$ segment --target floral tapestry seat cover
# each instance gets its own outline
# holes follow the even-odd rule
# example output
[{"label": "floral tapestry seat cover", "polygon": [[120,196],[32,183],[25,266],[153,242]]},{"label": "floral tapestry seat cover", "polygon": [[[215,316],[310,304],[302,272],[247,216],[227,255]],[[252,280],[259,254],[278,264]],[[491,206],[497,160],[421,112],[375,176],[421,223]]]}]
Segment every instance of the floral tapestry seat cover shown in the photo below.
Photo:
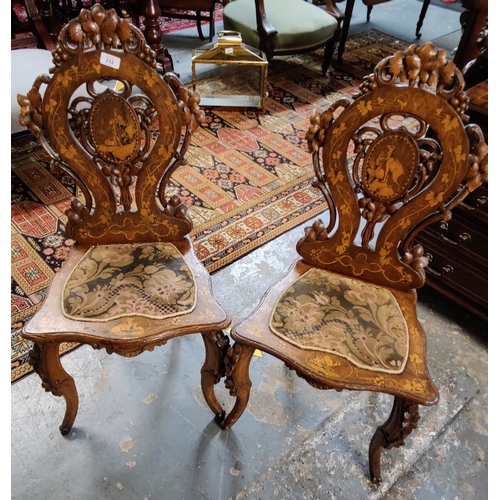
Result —
[{"label": "floral tapestry seat cover", "polygon": [[385,373],[397,374],[403,371],[408,357],[409,347],[409,337],[408,328],[399,306],[393,294],[387,289],[325,270],[312,268],[302,275],[283,292],[271,315],[270,326],[271,331],[284,340],[300,348],[320,351],[343,357],[359,368]]},{"label": "floral tapestry seat cover", "polygon": [[139,316],[155,319],[164,319],[189,313],[196,307],[196,287],[192,273],[183,257],[176,247],[169,243],[142,244],[98,245],[89,249],[67,279],[63,290],[62,309],[65,316],[74,320],[104,322],[124,317]]}]

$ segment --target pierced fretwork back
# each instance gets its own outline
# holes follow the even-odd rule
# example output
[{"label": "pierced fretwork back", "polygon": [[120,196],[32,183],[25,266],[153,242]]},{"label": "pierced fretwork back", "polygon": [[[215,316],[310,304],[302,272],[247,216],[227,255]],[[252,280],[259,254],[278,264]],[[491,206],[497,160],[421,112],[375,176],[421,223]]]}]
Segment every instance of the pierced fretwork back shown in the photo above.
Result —
[{"label": "pierced fretwork back", "polygon": [[431,222],[450,219],[452,209],[471,191],[487,180],[487,149],[481,130],[475,125],[466,125],[468,100],[465,94],[463,77],[453,63],[447,61],[446,52],[427,43],[419,47],[414,45],[383,60],[376,67],[373,74],[365,78],[353,102],[343,98],[321,114],[313,114],[307,137],[317,177],[317,185],[322,191],[330,208],[330,222],[326,227],[321,220],[316,221],[297,245],[298,252],[306,261],[316,266],[390,287],[407,290],[423,286],[425,279],[424,269],[428,262],[420,245],[411,246],[415,235]]},{"label": "pierced fretwork back", "polygon": [[21,108],[21,120],[40,140],[55,165],[64,169],[74,178],[82,194],[72,202],[68,215],[67,235],[78,242],[86,244],[167,241],[180,240],[191,231],[192,224],[185,206],[176,195],[167,200],[165,193],[169,179],[179,165],[186,163],[184,156],[191,139],[191,135],[203,118],[198,94],[189,92],[173,74],[163,76],[156,70],[155,54],[147,45],[140,30],[118,16],[113,9],[107,11],[99,3],[88,10],[84,10],[61,31],[53,57],[55,68],[51,69],[52,77],[45,75],[38,77],[27,97],[17,97]]}]

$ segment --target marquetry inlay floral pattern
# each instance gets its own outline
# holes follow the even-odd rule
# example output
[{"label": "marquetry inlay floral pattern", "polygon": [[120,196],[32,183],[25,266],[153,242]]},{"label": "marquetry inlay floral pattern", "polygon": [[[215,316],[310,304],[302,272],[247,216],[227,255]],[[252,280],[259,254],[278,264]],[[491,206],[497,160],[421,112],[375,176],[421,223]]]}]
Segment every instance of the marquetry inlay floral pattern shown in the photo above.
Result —
[{"label": "marquetry inlay floral pattern", "polygon": [[[126,235],[128,241],[155,241],[159,239],[178,240],[190,232],[193,226],[186,207],[177,196],[167,196],[167,188],[172,175],[179,166],[186,164],[186,154],[194,132],[204,119],[204,114],[199,105],[199,94],[184,87],[174,74],[162,75],[157,71],[154,52],[147,45],[139,29],[117,15],[113,9],[106,11],[98,3],[89,10],[85,9],[62,29],[53,56],[55,67],[51,71],[55,76],[40,75],[26,96],[18,96],[21,112],[20,121],[38,138],[56,166],[66,171],[77,183],[80,194],[68,211],[67,235],[76,241],[92,244],[98,243],[105,232]],[[44,137],[44,129],[50,129],[53,137]]]},{"label": "marquetry inlay floral pattern", "polygon": [[449,220],[452,209],[470,192],[487,179],[488,163],[487,148],[480,129],[474,125],[463,125],[469,120],[465,115],[468,104],[463,77],[454,64],[447,59],[446,52],[427,43],[419,47],[414,45],[382,60],[376,66],[373,73],[365,78],[353,101],[342,99],[321,113],[312,113],[309,130],[306,135],[317,179],[315,184],[322,192],[329,206],[330,220],[326,225],[320,220],[305,230],[305,236],[298,244],[299,252],[309,263],[344,274],[362,277],[379,284],[404,290],[421,287],[425,280],[424,268],[429,264],[422,247],[412,243],[416,234],[426,226],[439,220]]},{"label": "marquetry inlay floral pattern", "polygon": [[[223,419],[224,412],[215,394],[214,386],[225,373],[224,359],[229,342],[222,330],[230,325],[230,319],[212,295],[210,276],[197,257],[190,235],[193,224],[180,193],[172,189],[171,177],[179,166],[185,165],[193,133],[204,119],[198,93],[187,90],[175,74],[163,75],[157,67],[154,53],[147,45],[141,31],[119,17],[113,9],[107,11],[99,3],[88,10],[84,9],[61,30],[53,57],[55,68],[38,78],[26,96],[18,96],[21,112],[20,120],[37,138],[44,150],[44,161],[71,181],[74,190],[65,197],[58,196],[57,214],[65,210],[68,253],[64,265],[54,276],[45,296],[37,295],[38,310],[22,328],[21,337],[33,345],[30,361],[46,389],[66,400],[66,410],[60,429],[63,436],[70,432],[78,411],[78,394],[75,382],[60,363],[60,354],[67,344],[85,344],[127,357],[150,351],[176,337],[193,334],[202,334],[205,353],[200,379],[203,396],[216,418]],[[40,191],[50,200],[45,178],[32,170],[26,175],[42,184]]]}]

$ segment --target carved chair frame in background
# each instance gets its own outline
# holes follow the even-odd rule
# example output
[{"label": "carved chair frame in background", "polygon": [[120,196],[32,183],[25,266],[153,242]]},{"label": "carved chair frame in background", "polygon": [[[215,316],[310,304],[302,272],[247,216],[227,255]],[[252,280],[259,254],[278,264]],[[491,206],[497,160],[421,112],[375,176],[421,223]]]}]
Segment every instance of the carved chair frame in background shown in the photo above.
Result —
[{"label": "carved chair frame in background", "polygon": [[[53,57],[52,75],[40,75],[26,96],[17,96],[21,109],[20,122],[36,136],[51,159],[52,168],[60,168],[73,178],[80,192],[67,211],[66,235],[75,241],[68,260],[54,278],[41,308],[25,326],[21,335],[35,344],[30,353],[30,362],[46,390],[66,399],[66,411],[60,430],[64,436],[72,428],[78,409],[78,395],[74,380],[60,364],[59,347],[61,343],[74,342],[126,356],[135,356],[183,334],[201,333],[205,347],[205,362],[201,370],[201,387],[208,405],[219,419],[225,415],[214,394],[214,386],[226,372],[223,360],[229,339],[221,332],[231,323],[229,318],[213,297],[208,273],[196,256],[189,235],[193,225],[186,207],[177,196],[167,197],[166,192],[171,175],[178,167],[187,163],[185,157],[193,133],[204,118],[197,92],[190,93],[173,74],[161,76],[156,67],[155,56],[139,29],[118,16],[113,9],[107,11],[98,3],[89,10],[83,10],[62,29]],[[76,93],[84,85],[88,96]]]},{"label": "carved chair frame in background", "polygon": [[324,195],[329,207],[330,221],[325,225],[320,219],[305,231],[305,236],[297,243],[298,259],[285,278],[267,291],[260,304],[250,316],[230,331],[235,344],[228,349],[226,385],[237,402],[222,424],[224,430],[235,424],[246,408],[250,394],[251,382],[249,370],[253,352],[258,349],[278,358],[313,386],[322,389],[374,391],[394,396],[394,405],[389,419],[375,431],[369,447],[370,478],[379,483],[381,450],[403,445],[406,437],[418,425],[418,405],[435,405],[440,396],[427,368],[425,332],[419,322],[416,309],[417,289],[425,283],[425,267],[429,264],[422,246],[413,243],[415,236],[432,222],[450,220],[452,210],[472,191],[487,181],[487,148],[480,127],[467,123],[468,98],[464,91],[464,79],[453,62],[448,62],[446,52],[427,43],[419,47],[413,45],[378,63],[372,75],[366,77],[353,101],[342,99],[322,113],[313,115],[307,137],[317,178],[316,185]]}]

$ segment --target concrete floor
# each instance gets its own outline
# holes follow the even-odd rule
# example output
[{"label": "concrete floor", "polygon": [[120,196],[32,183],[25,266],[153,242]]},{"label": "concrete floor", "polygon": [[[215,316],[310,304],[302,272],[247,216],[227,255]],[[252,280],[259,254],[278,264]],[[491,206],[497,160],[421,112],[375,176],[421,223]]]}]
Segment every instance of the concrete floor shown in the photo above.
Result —
[{"label": "concrete floor", "polygon": [[[375,428],[389,416],[391,397],[369,393],[325,391],[314,389],[271,356],[253,357],[251,368],[253,386],[248,409],[231,430],[224,432],[217,427],[200,391],[199,376],[204,350],[200,335],[178,338],[151,352],[129,360],[84,346],[63,357],[63,364],[75,379],[80,397],[80,409],[72,432],[63,439],[58,430],[64,411],[64,401],[44,391],[37,376],[32,374],[11,386],[11,499],[90,500],[297,499],[420,499],[487,499],[488,435],[487,423],[488,382],[487,324],[425,287],[419,293],[418,314],[428,334],[429,368],[442,396],[438,406],[422,409],[419,427],[408,437],[406,446],[382,453],[383,482],[377,489],[368,480],[368,445]],[[212,278],[214,293],[236,324],[253,310],[267,288],[284,275],[295,257],[295,245],[304,228],[297,228],[214,274]],[[388,5],[404,4],[412,8],[406,39],[411,40],[421,3],[410,0],[398,0],[374,7],[371,24],[364,23],[364,6],[358,1],[352,23],[353,32],[374,28],[392,35],[391,28],[401,29],[401,22],[390,21]],[[458,27],[458,12],[431,5],[424,26],[422,40],[444,36]],[[221,382],[216,394],[227,409],[233,402]],[[178,69],[189,62],[185,47],[183,57],[178,49],[173,50]],[[203,42],[184,34],[195,45]]]}]

